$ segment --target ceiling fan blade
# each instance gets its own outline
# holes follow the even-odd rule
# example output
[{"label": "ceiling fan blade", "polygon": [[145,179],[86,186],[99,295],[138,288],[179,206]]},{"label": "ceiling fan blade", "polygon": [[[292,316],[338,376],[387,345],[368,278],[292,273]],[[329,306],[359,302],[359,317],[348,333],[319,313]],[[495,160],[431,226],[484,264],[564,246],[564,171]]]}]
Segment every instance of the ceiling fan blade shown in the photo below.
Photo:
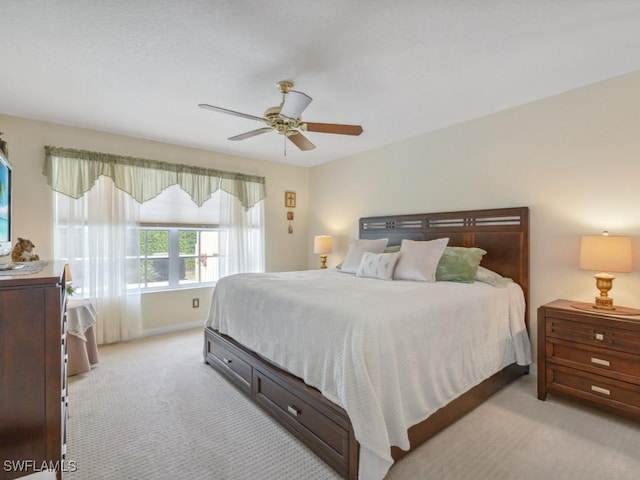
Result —
[{"label": "ceiling fan blade", "polygon": [[359,135],[364,131],[360,125],[333,124],[325,123],[320,123],[306,122],[299,126],[303,130],[313,132],[348,135],[352,135],[357,136]]},{"label": "ceiling fan blade", "polygon": [[307,138],[300,133],[296,131],[292,131],[291,135],[287,135],[287,138],[293,143],[301,150],[306,151],[316,148],[314,144],[310,142]]},{"label": "ceiling fan blade", "polygon": [[202,108],[218,112],[232,115],[240,117],[254,120],[259,121],[265,121],[264,118],[242,113],[227,109],[206,104],[199,104],[198,106]]},{"label": "ceiling fan blade", "polygon": [[286,95],[281,109],[280,114],[289,118],[295,119],[299,118],[302,113],[307,107],[313,99],[309,96],[301,92],[291,90]]},{"label": "ceiling fan blade", "polygon": [[264,127],[259,129],[248,132],[228,138],[228,140],[236,141],[243,140],[249,138],[269,132],[273,129],[269,127]]}]

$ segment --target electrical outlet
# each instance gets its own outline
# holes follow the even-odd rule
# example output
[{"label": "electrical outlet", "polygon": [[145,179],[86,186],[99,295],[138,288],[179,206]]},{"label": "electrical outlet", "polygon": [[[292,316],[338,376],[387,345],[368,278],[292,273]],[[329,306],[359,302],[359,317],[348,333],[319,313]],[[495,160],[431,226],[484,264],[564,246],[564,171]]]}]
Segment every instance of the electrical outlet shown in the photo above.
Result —
[{"label": "electrical outlet", "polygon": [[192,301],[192,308],[199,308],[199,298],[193,298]]}]

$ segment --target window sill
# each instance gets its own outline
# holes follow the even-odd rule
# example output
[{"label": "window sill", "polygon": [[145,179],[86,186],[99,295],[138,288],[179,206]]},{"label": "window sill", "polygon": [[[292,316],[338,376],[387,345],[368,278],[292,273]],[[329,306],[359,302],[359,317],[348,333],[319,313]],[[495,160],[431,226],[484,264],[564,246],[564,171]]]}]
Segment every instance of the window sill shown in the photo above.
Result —
[{"label": "window sill", "polygon": [[212,282],[212,283],[192,285],[188,285],[177,287],[162,287],[143,289],[139,290],[141,295],[160,293],[175,292],[181,291],[201,289],[214,288],[216,284]]}]

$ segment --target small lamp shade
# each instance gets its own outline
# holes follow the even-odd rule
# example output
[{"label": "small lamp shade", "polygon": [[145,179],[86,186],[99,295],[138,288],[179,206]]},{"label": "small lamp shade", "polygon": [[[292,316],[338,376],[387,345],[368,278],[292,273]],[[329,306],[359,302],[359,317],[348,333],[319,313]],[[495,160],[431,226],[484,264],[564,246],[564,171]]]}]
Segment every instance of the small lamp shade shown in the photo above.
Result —
[{"label": "small lamp shade", "polygon": [[579,268],[587,270],[593,270],[601,272],[632,272],[632,246],[631,237],[623,237],[602,235],[600,236],[584,236],[581,241],[580,258]]},{"label": "small lamp shade", "polygon": [[283,105],[280,110],[280,114],[289,118],[295,119],[298,118],[301,114],[311,102],[312,98],[302,92],[294,91],[293,90],[288,92]]},{"label": "small lamp shade", "polygon": [[599,296],[595,298],[595,303],[587,307],[611,312],[617,310],[608,294],[612,287],[612,283],[615,277],[608,272],[632,272],[632,246],[631,237],[622,237],[608,236],[607,232],[603,232],[603,236],[585,236],[581,238],[580,260],[579,265],[580,269],[593,270],[600,272],[595,275],[596,287],[600,292]]},{"label": "small lamp shade", "polygon": [[314,254],[327,254],[332,253],[332,236],[320,235],[322,236],[314,236]]},{"label": "small lamp shade", "polygon": [[321,262],[321,269],[327,269],[326,262],[328,253],[332,253],[332,237],[324,235],[314,237],[314,254],[320,254]]},{"label": "small lamp shade", "polygon": [[64,277],[66,282],[68,282],[72,281],[72,277],[71,272],[69,265],[70,264],[65,264],[64,269]]}]

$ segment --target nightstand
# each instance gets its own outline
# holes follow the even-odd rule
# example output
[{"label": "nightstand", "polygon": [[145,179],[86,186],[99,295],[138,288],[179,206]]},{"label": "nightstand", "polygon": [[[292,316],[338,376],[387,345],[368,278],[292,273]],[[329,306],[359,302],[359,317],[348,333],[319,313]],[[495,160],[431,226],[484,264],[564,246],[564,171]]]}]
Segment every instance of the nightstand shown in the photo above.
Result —
[{"label": "nightstand", "polygon": [[627,316],[584,311],[570,306],[576,303],[568,300],[557,300],[540,307],[538,311],[538,399],[545,400],[548,392],[572,398],[611,412],[640,420],[640,316]]}]

